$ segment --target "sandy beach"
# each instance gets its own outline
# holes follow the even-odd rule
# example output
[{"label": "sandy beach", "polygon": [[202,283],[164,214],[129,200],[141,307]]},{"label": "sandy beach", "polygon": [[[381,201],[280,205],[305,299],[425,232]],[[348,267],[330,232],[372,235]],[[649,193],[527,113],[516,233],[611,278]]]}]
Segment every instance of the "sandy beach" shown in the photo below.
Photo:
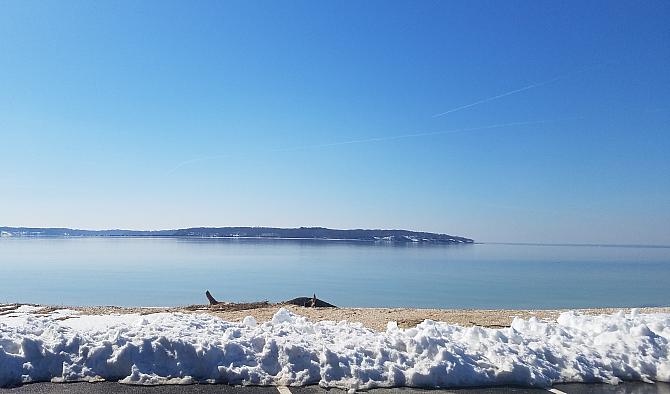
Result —
[{"label": "sandy beach", "polygon": [[[339,321],[358,322],[375,331],[384,331],[390,321],[396,322],[400,328],[413,327],[427,319],[465,326],[478,326],[490,328],[508,327],[515,317],[526,319],[533,317],[541,320],[554,322],[561,313],[571,310],[590,315],[612,314],[621,311],[628,312],[632,309],[628,307],[614,308],[527,310],[518,310],[502,309],[490,310],[468,309],[429,309],[407,308],[313,308],[282,304],[253,303],[247,304],[228,303],[213,306],[205,305],[194,305],[178,307],[124,307],[106,306],[82,307],[33,305],[43,308],[35,311],[39,315],[61,309],[76,310],[85,315],[130,314],[149,314],[166,312],[181,313],[210,314],[232,322],[242,321],[246,316],[252,316],[259,322],[269,321],[279,308],[285,308],[312,321]],[[670,307],[649,307],[647,308],[637,308],[640,313],[670,313]],[[0,305],[0,315],[10,313],[22,304]],[[76,316],[70,316],[66,318],[76,318]]]}]

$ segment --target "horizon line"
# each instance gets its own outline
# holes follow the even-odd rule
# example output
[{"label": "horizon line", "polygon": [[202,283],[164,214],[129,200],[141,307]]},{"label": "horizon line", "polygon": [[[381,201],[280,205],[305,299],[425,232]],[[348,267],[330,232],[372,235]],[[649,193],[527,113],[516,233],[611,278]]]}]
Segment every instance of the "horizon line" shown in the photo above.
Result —
[{"label": "horizon line", "polygon": [[670,244],[632,244],[610,243],[581,243],[559,242],[551,243],[553,242],[498,242],[476,241],[475,244],[503,245],[532,246],[564,246],[587,247],[610,247],[633,248],[670,248]]}]

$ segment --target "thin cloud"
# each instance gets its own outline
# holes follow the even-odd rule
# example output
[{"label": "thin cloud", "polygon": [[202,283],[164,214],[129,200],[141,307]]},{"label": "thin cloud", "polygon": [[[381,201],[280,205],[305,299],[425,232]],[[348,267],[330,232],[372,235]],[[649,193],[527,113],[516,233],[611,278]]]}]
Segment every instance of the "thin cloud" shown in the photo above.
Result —
[{"label": "thin cloud", "polygon": [[550,84],[559,80],[563,79],[598,68],[602,67],[602,65],[595,65],[597,66],[588,67],[571,73],[563,74],[547,80],[530,84],[526,86],[493,96],[481,99],[474,102],[457,107],[431,116],[434,118],[443,116],[479,105],[522,92]]},{"label": "thin cloud", "polygon": [[[288,147],[283,148],[259,150],[253,153],[261,153],[265,154],[326,148],[357,144],[390,141],[402,139],[426,137],[431,136],[472,132],[509,127],[551,123],[561,121],[577,119],[580,118],[562,118],[564,119],[543,120],[525,121],[502,123],[484,126],[476,127],[413,133],[348,140],[336,142]],[[166,174],[168,175],[187,165],[199,162],[217,159],[237,157],[241,154],[221,154],[194,158],[181,162],[171,169]]]}]

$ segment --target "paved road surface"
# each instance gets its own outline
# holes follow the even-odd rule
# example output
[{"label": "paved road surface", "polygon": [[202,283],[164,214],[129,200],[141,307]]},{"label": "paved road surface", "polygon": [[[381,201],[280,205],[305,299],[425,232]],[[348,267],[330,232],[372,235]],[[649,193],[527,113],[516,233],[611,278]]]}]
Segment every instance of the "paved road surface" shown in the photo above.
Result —
[{"label": "paved road surface", "polygon": [[[64,384],[42,383],[30,384],[14,388],[0,389],[0,394],[100,394],[107,393],[130,394],[279,394],[346,394],[344,390],[335,389],[327,390],[316,386],[281,388],[272,387],[213,385],[161,386],[131,386],[108,382],[91,384],[87,383],[72,383]],[[384,389],[367,390],[367,394],[504,394],[508,393],[519,394],[559,394],[563,393],[574,394],[670,394],[670,384],[666,383],[649,384],[641,383],[624,383],[616,386],[601,384],[567,384],[557,385],[550,389],[536,389],[505,387],[455,389],[451,390],[423,390],[406,388]]]}]

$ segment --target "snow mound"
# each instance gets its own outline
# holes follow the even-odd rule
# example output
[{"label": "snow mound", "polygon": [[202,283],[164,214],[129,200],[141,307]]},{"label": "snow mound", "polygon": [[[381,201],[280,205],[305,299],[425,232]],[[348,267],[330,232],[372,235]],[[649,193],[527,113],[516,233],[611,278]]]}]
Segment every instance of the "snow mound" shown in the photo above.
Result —
[{"label": "snow mound", "polygon": [[58,382],[115,380],[130,384],[187,384],[199,382],[260,385],[318,385],[351,389],[365,389],[377,387],[408,386],[429,388],[501,384],[546,387],[559,382],[605,382],[616,384],[621,380],[670,381],[670,314],[619,313],[614,315],[586,316],[571,312],[562,314],[556,323],[515,319],[510,328],[496,329],[465,327],[427,320],[413,328],[403,330],[391,322],[384,333],[372,331],[358,323],[340,322],[312,322],[281,308],[269,322],[257,323],[251,316],[236,324],[203,314],[173,314],[88,316],[62,312],[40,315],[20,311],[0,317],[0,387],[40,381]]}]

